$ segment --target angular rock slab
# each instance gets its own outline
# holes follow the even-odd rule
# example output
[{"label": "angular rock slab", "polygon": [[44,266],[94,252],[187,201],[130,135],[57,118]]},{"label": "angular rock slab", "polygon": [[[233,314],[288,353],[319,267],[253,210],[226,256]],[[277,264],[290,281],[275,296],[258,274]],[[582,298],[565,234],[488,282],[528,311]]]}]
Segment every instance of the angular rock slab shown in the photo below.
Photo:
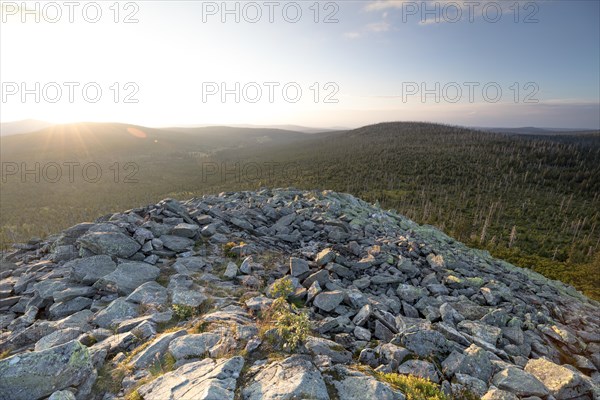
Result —
[{"label": "angular rock slab", "polygon": [[143,304],[150,305],[148,304],[161,305],[166,304],[168,300],[168,292],[166,288],[154,281],[150,281],[143,284],[136,289],[127,297],[127,301],[138,304]]},{"label": "angular rock slab", "polygon": [[187,331],[183,330],[177,331],[163,335],[153,341],[150,345],[135,356],[132,360],[129,365],[136,369],[145,368],[153,364],[156,360],[161,358],[166,352],[171,341],[183,335],[187,335]]},{"label": "angular rock slab", "polygon": [[94,256],[78,259],[76,259],[65,264],[64,268],[71,268],[75,279],[84,284],[90,285],[94,283],[99,279],[111,273],[116,269],[116,265],[108,255],[98,255]]},{"label": "angular rock slab", "polygon": [[310,353],[314,356],[323,355],[330,357],[333,363],[338,364],[349,364],[352,360],[352,353],[346,350],[337,343],[327,339],[310,336],[306,341],[305,346]]},{"label": "angular rock slab", "polygon": [[288,400],[297,399],[330,400],[325,383],[321,374],[308,358],[297,355],[294,355],[282,361],[272,363],[261,370],[255,375],[251,383],[243,389],[242,394],[243,400]]},{"label": "angular rock slab", "polygon": [[139,388],[138,392],[144,400],[233,400],[237,381],[244,364],[244,359],[238,356],[233,358],[216,360],[208,359],[187,364],[174,371],[170,372]]},{"label": "angular rock slab", "polygon": [[138,251],[141,247],[141,245],[131,237],[119,232],[88,232],[77,240],[81,247],[89,250],[93,253],[98,255],[102,254],[124,258],[130,257]]},{"label": "angular rock slab", "polygon": [[400,392],[379,381],[372,377],[357,371],[352,370],[343,366],[334,366],[334,375],[343,379],[333,380],[333,385],[337,392],[339,399],[350,400],[364,400],[368,399],[387,400],[405,400],[405,396]]},{"label": "angular rock slab", "polygon": [[103,328],[111,328],[118,325],[123,321],[138,316],[137,306],[126,301],[125,298],[121,297],[113,301],[105,308],[96,313],[92,322]]},{"label": "angular rock slab", "polygon": [[95,288],[99,289],[115,291],[123,295],[128,295],[144,283],[155,280],[159,276],[160,272],[159,268],[143,262],[128,262],[120,265],[112,272],[97,281],[94,285]]},{"label": "angular rock slab", "polygon": [[344,292],[340,291],[331,291],[329,292],[322,292],[316,296],[313,302],[314,305],[324,311],[329,312],[336,308],[344,299]]},{"label": "angular rock slab", "polygon": [[195,357],[201,357],[207,354],[211,348],[217,344],[222,337],[218,334],[207,332],[206,333],[186,335],[175,339],[170,343],[168,348],[171,354],[177,359],[183,359]]},{"label": "angular rock slab", "polygon": [[543,397],[548,395],[549,393],[548,389],[533,375],[527,372],[517,368],[507,368],[494,375],[492,383],[498,388],[502,390],[508,391],[522,397],[533,396]]},{"label": "angular rock slab", "polygon": [[525,371],[533,375],[547,387],[552,395],[558,400],[563,400],[575,398],[589,394],[591,390],[591,385],[583,379],[581,375],[569,369],[551,362],[544,358],[530,360],[525,367]]},{"label": "angular rock slab", "polygon": [[4,398],[14,400],[28,400],[45,398],[56,391],[80,385],[86,381],[90,375],[94,373],[94,368],[87,348],[77,341],[72,341],[63,345],[57,346],[40,352],[22,353],[0,361],[0,395]]},{"label": "angular rock slab", "polygon": [[182,252],[190,248],[194,245],[194,241],[190,239],[178,236],[168,235],[163,235],[159,238],[163,243],[164,247],[170,250],[177,252]]}]

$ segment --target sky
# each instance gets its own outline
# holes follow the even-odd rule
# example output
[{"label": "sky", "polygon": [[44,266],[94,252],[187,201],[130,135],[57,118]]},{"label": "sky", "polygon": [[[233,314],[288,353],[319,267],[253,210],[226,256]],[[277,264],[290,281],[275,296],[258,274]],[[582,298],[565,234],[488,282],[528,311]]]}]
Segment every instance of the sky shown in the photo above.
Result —
[{"label": "sky", "polygon": [[151,1],[1,2],[0,48],[1,122],[36,119],[59,123],[87,121],[120,122],[150,126],[178,126],[210,124],[300,125],[314,127],[355,127],[385,121],[425,121],[480,127],[540,127],[600,129],[600,2],[595,0],[535,1],[448,0],[428,1],[389,0],[359,1]]}]

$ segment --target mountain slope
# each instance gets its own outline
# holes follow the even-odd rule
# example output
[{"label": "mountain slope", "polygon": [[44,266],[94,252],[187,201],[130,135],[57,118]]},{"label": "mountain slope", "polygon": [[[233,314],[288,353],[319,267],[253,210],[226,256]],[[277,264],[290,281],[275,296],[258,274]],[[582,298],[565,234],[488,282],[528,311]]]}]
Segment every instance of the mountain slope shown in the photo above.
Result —
[{"label": "mountain slope", "polygon": [[24,133],[40,130],[48,127],[54,125],[48,122],[31,119],[18,121],[10,122],[6,122],[0,123],[0,137],[2,137]]},{"label": "mountain slope", "polygon": [[3,255],[0,286],[7,297],[0,304],[0,348],[6,358],[0,361],[0,395],[14,399],[39,399],[74,392],[79,399],[134,398],[147,400],[172,398],[267,399],[293,398],[334,399],[370,398],[403,400],[408,395],[423,399],[510,398],[594,399],[599,395],[600,331],[599,305],[568,286],[491,257],[487,252],[471,249],[433,228],[419,225],[401,215],[378,208],[347,194],[284,189],[229,193],[179,202],[171,199],[75,226],[45,241],[33,241]]},{"label": "mountain slope", "polygon": [[[265,172],[260,183],[272,187],[328,188],[349,193],[397,210],[420,223],[432,224],[470,245],[486,249],[521,266],[531,267],[549,277],[573,284],[595,298],[600,298],[600,280],[595,279],[593,263],[600,250],[600,133],[546,137],[497,134],[458,127],[424,123],[383,123],[345,132],[328,133],[293,145],[276,145],[242,151],[231,149],[214,154],[211,160],[218,164],[265,165],[280,165],[279,169],[267,177]],[[257,180],[247,179],[238,184],[223,181],[218,175],[208,182],[214,191],[256,188]]]},{"label": "mountain slope", "polygon": [[[3,247],[33,236],[44,236],[85,219],[93,219],[102,214],[157,201],[163,197],[188,198],[195,195],[269,187],[331,188],[349,193],[398,211],[419,223],[432,224],[469,245],[489,250],[496,256],[576,286],[590,296],[600,299],[600,275],[595,273],[600,243],[600,134],[539,136],[532,137],[489,133],[458,127],[421,123],[385,123],[345,132],[325,132],[317,136],[283,131],[216,127],[184,129],[180,132],[133,127],[147,134],[146,138],[136,137],[127,131],[128,125],[109,124],[89,125],[82,140],[73,126],[63,135],[64,148],[50,139],[51,131],[3,139],[1,149],[3,162],[16,162],[17,170],[0,182],[0,241]],[[68,169],[63,166],[61,179],[57,182],[42,176],[44,161],[80,163],[71,182]],[[94,162],[103,174],[97,182],[81,173],[86,162]],[[31,170],[36,162],[40,163],[40,173],[22,176],[22,161]]]},{"label": "mountain slope", "polygon": [[78,157],[88,159],[110,157],[117,158],[125,156],[133,158],[152,154],[165,155],[173,153],[208,152],[229,147],[240,147],[256,145],[266,142],[282,143],[304,138],[305,134],[298,132],[270,129],[233,128],[227,127],[187,128],[158,129],[118,123],[81,123],[77,124],[57,125],[37,131],[5,138],[2,139],[2,156],[6,158],[20,158],[64,159],[70,157]]}]

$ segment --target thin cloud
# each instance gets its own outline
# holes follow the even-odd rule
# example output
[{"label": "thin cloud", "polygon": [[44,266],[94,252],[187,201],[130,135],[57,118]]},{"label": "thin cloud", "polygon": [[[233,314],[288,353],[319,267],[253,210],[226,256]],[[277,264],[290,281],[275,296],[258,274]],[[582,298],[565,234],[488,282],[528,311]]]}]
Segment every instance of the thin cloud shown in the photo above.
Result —
[{"label": "thin cloud", "polygon": [[361,33],[357,32],[346,32],[345,34],[344,32],[344,37],[350,39],[356,39],[361,37],[362,36]]},{"label": "thin cloud", "polygon": [[353,31],[344,33],[344,37],[348,39],[357,39],[362,37],[370,33],[381,33],[389,31],[391,29],[391,25],[385,21],[378,22],[372,23],[366,25],[359,31]]},{"label": "thin cloud", "polygon": [[[535,3],[539,8],[540,0],[519,0],[509,1],[487,0],[478,0],[476,3],[471,0],[422,0],[418,1],[412,0],[373,0],[364,6],[364,11],[370,12],[383,11],[386,17],[389,10],[401,10],[407,13],[411,18],[420,19],[419,24],[424,25],[447,22],[444,18],[432,18],[430,14],[425,15],[423,20],[423,12],[425,8],[432,10],[436,8],[441,10],[447,7],[455,9],[457,6],[462,14],[462,20],[469,19],[469,14],[472,13],[474,18],[478,19],[483,17],[482,9],[487,5],[493,3],[494,7],[498,7],[502,13],[513,13],[515,8],[515,4],[519,4],[519,8],[527,7],[527,10],[531,10],[531,3]],[[550,4],[553,2],[544,2],[544,4]]]},{"label": "thin cloud", "polygon": [[404,2],[405,4],[409,0],[377,0],[369,2],[365,7],[365,11],[377,11],[384,10],[392,8],[401,8]]},{"label": "thin cloud", "polygon": [[386,32],[390,30],[390,24],[384,21],[380,21],[382,22],[373,23],[366,25],[365,29],[368,31],[373,32]]}]

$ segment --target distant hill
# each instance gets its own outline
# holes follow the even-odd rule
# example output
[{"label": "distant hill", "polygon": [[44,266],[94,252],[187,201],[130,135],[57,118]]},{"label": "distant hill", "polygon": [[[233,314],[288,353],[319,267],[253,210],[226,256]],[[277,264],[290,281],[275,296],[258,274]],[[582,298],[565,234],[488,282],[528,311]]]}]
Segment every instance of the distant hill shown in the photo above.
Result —
[{"label": "distant hill", "polygon": [[536,135],[561,135],[574,134],[594,132],[593,130],[587,129],[552,128],[525,127],[515,128],[486,127],[475,128],[476,129],[499,133],[517,134]]},{"label": "distant hill", "polygon": [[600,285],[590,279],[587,266],[600,249],[600,133],[543,135],[500,133],[430,123],[398,122],[372,125],[353,130],[326,132],[314,135],[285,130],[218,127],[157,129],[123,124],[71,124],[3,138],[0,148],[3,161],[25,162],[30,170],[31,162],[92,161],[101,165],[102,180],[91,182],[76,171],[74,182],[69,182],[66,168],[59,183],[45,177],[37,181],[16,173],[0,184],[0,243],[5,244],[55,232],[83,220],[90,220],[104,214],[155,202],[165,197],[188,198],[207,193],[218,193],[265,187],[297,187],[303,189],[330,189],[351,194],[396,210],[421,224],[431,224],[472,246],[489,250],[494,255],[571,284],[595,298],[600,298]]},{"label": "distant hill", "polygon": [[35,157],[42,159],[72,157],[82,158],[93,157],[145,156],[154,154],[189,153],[206,153],[231,147],[237,148],[267,143],[286,143],[307,137],[305,133],[275,129],[259,129],[220,127],[159,129],[118,123],[78,123],[74,124],[56,125],[28,133],[24,133],[3,138],[1,151],[2,157],[13,158],[25,157],[29,159]]},{"label": "distant hill", "polygon": [[[227,127],[236,128],[266,129],[277,130],[282,130],[300,132],[305,133],[312,134],[335,131],[348,130],[348,128],[342,127],[329,127],[325,128],[317,127],[309,127],[297,125],[264,125],[242,124],[228,124]],[[204,124],[197,125],[183,126],[175,128],[164,128],[170,130],[174,129],[187,128],[205,128],[218,127],[222,125]]]},{"label": "distant hill", "polygon": [[54,124],[47,122],[38,120],[30,119],[25,120],[17,121],[12,122],[0,123],[0,136],[2,137],[24,133],[31,132],[43,129],[53,125]]},{"label": "distant hill", "polygon": [[[522,266],[527,266],[550,277],[571,283],[592,296],[600,299],[600,291],[587,279],[585,266],[600,249],[600,133],[578,134],[533,135],[500,133],[429,123],[398,122],[372,125],[344,132],[325,133],[292,145],[278,144],[240,151],[229,149],[218,152],[212,157],[216,163],[269,163],[290,166],[290,170],[299,172],[292,176],[281,171],[259,183],[271,187],[290,187],[330,189],[349,193],[396,210],[419,222],[433,225],[461,240]],[[258,183],[249,179],[240,185],[216,176],[214,180],[205,184],[215,192],[232,190],[241,186],[250,190]]]}]

